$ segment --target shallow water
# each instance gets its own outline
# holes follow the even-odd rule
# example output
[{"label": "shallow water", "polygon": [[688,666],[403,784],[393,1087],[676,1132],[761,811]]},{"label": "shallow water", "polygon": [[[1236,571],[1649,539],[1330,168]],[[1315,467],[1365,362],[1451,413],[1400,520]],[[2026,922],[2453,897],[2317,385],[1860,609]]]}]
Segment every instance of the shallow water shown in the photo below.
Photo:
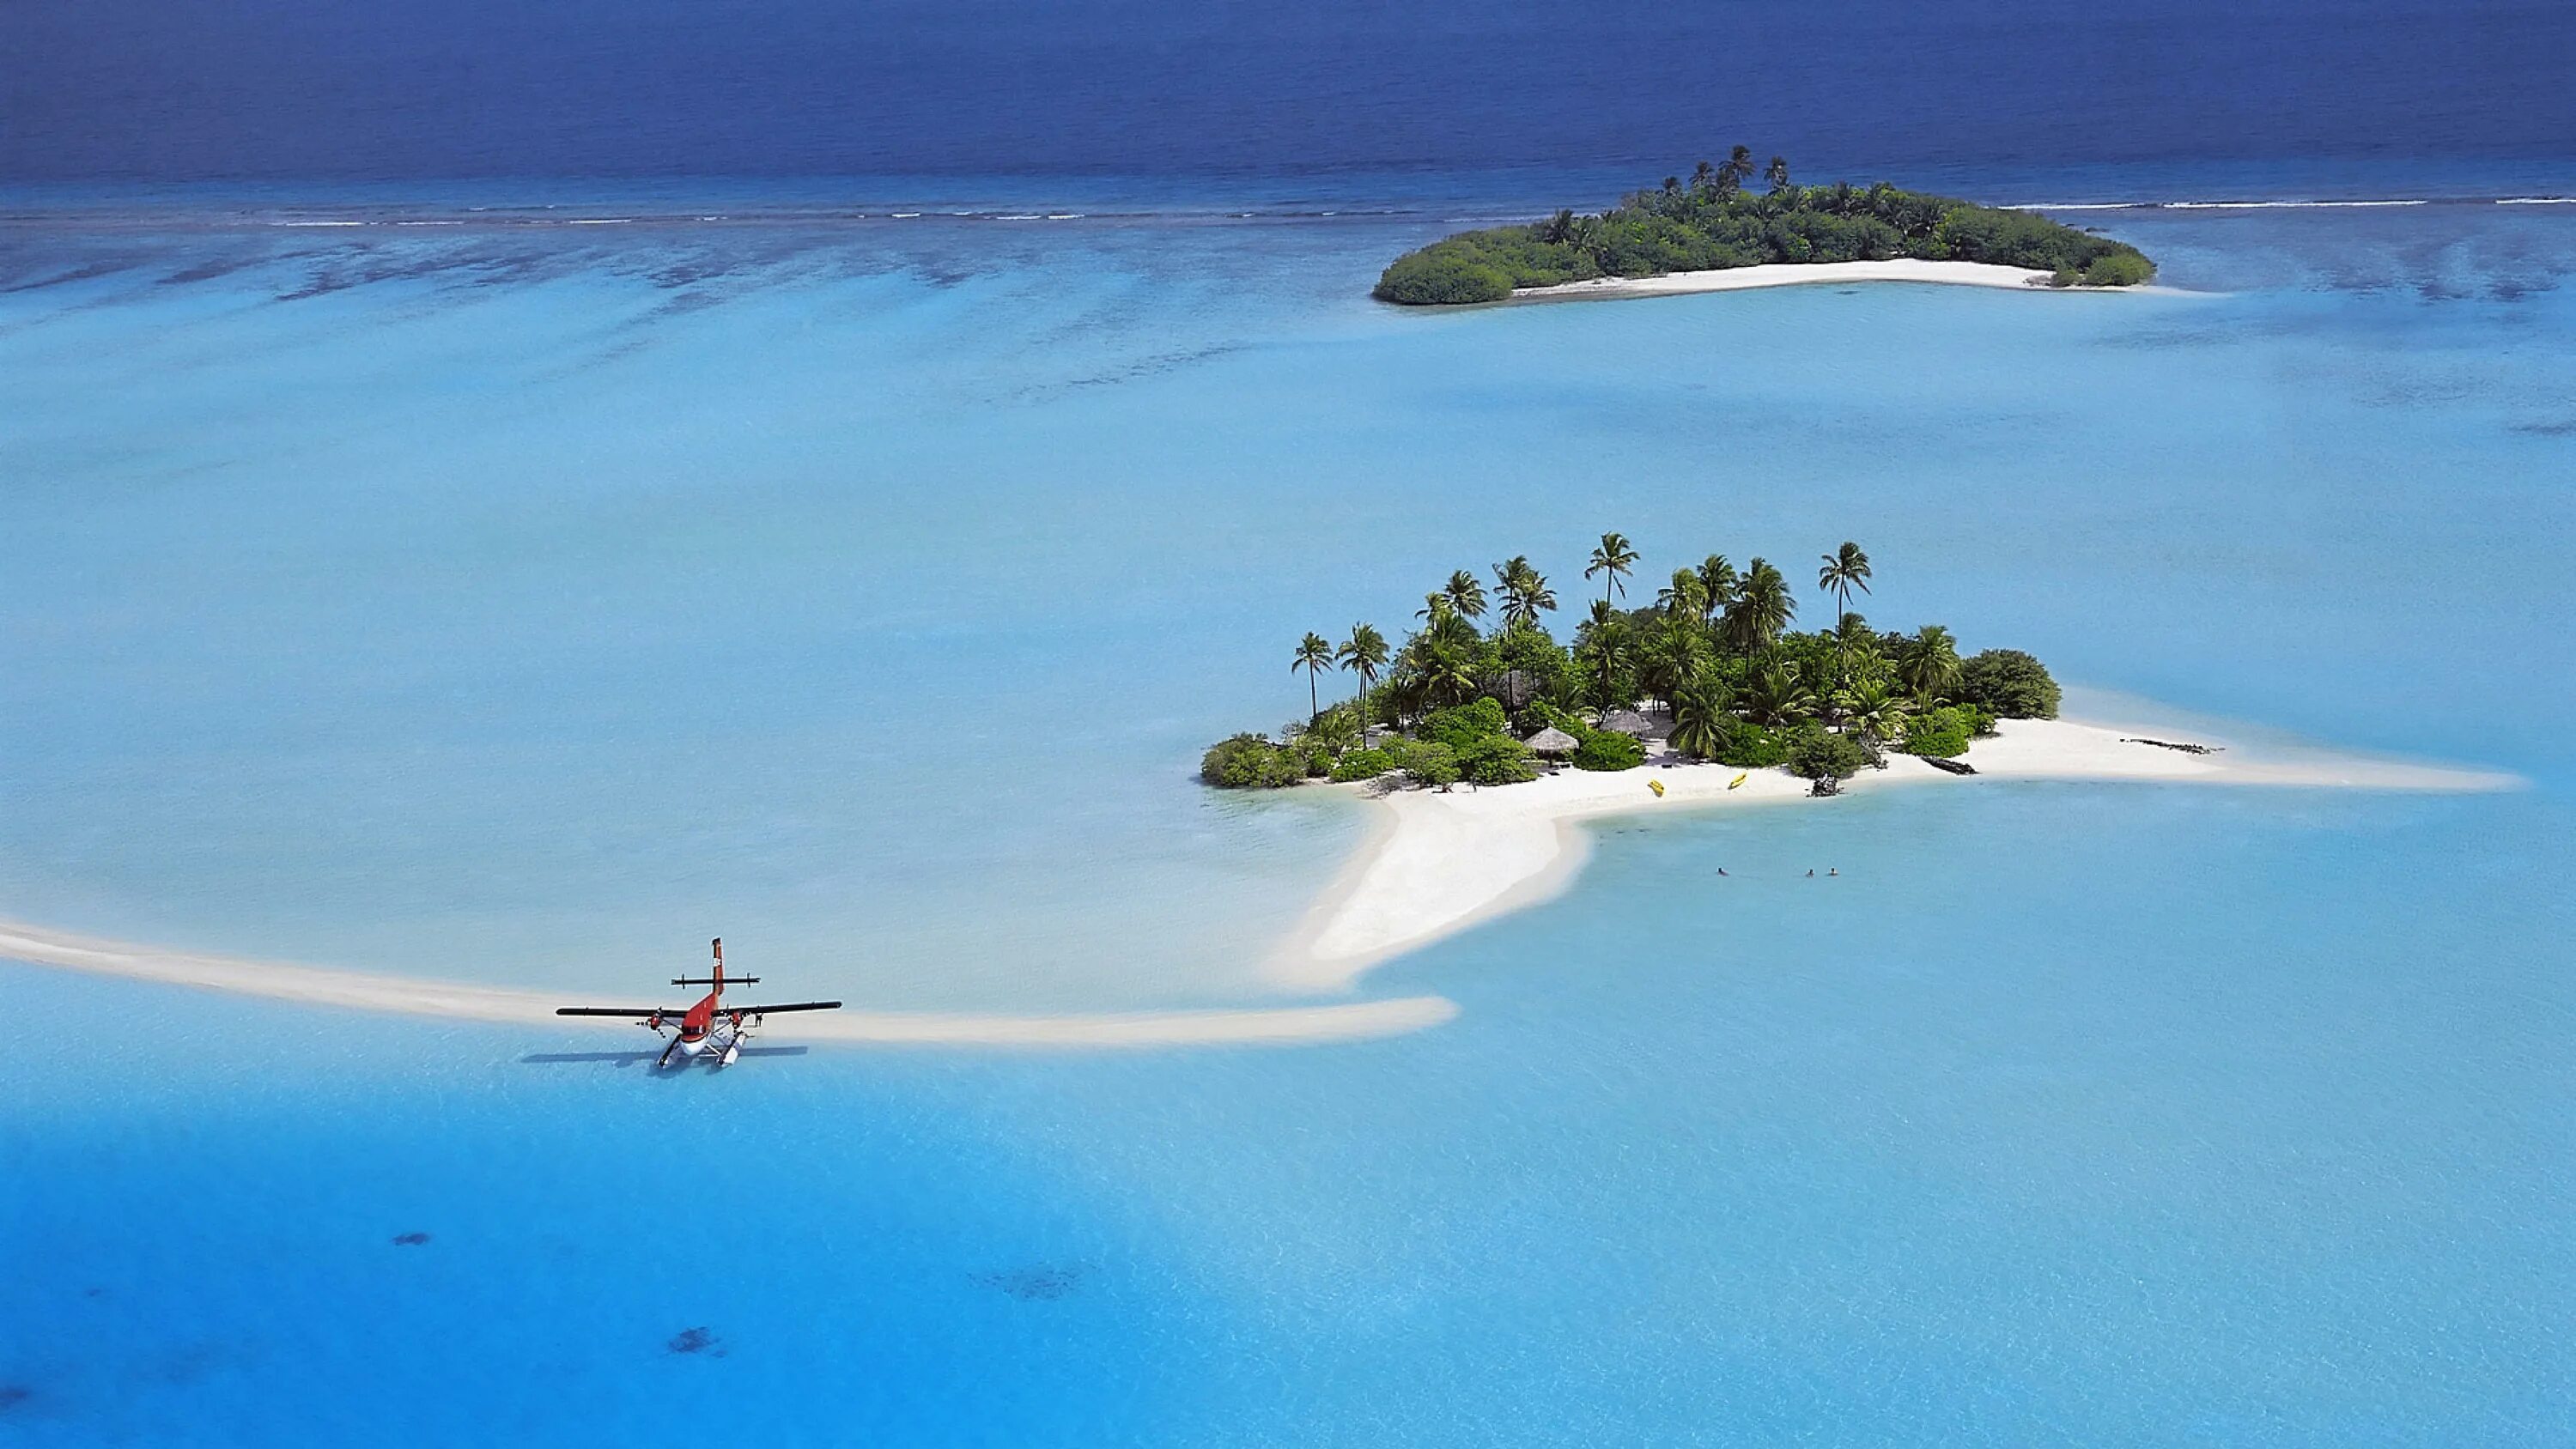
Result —
[{"label": "shallow water", "polygon": [[1210,797],[1188,779],[1205,742],[1305,708],[1285,656],[1300,631],[1399,625],[1447,570],[1529,551],[1577,611],[1589,538],[1621,527],[1659,573],[1713,549],[1798,563],[1851,536],[1878,561],[1870,617],[2038,651],[2065,678],[2341,744],[2517,770],[2535,789],[2470,799],[1992,784],[1733,819],[1618,821],[1569,895],[1387,967],[1362,990],[1452,995],[1460,1020],[1406,1040],[1296,1051],[1064,1056],[823,1053],[675,1083],[579,1055],[599,1040],[312,1013],[12,968],[31,1021],[58,1023],[0,1117],[0,1237],[23,1310],[0,1321],[0,1433],[34,1442],[340,1442],[404,1403],[401,1437],[623,1438],[705,1389],[781,1441],[1580,1442],[1651,1440],[2557,1442],[2576,1428],[2561,1321],[2569,1310],[2568,683],[2574,207],[2120,216],[2190,297],[2068,297],[1888,286],[1408,315],[1363,300],[1373,270],[1437,218],[1207,220],[1232,194],[1109,222],[936,224],[327,237],[180,210],[12,228],[0,336],[14,407],[0,439],[0,913],[63,928],[320,963],[624,993],[692,962],[710,934],[781,987],[894,1007],[1112,1008],[1268,1000],[1254,967],[1358,837],[1345,801]]}]

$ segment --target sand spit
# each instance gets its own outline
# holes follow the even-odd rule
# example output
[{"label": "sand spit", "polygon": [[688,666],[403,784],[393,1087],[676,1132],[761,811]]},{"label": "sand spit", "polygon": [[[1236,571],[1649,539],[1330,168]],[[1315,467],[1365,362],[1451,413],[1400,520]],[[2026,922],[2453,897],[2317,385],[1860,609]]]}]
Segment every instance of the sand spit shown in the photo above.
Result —
[{"label": "sand spit", "polygon": [[[1615,773],[1568,771],[1527,784],[1486,790],[1398,791],[1379,798],[1382,816],[1368,841],[1272,961],[1266,975],[1282,989],[1313,992],[1347,989],[1367,970],[1391,957],[1559,893],[1579,870],[1589,845],[1580,821],[1612,814],[1796,804],[1807,800],[1808,783],[1777,769],[1744,772],[1716,764],[1674,764]],[[2222,749],[2202,754],[2145,741],[2159,732],[2064,720],[2013,720],[1969,751],[1976,776],[1954,777],[1910,756],[1894,756],[1886,771],[1865,771],[1846,788],[1853,794],[1913,784],[1972,789],[1989,780],[2119,780],[2222,785],[2432,791],[2482,791],[2516,787],[2515,776],[2320,751]],[[1651,794],[1648,781],[1661,781],[1664,795]]]},{"label": "sand spit", "polygon": [[[762,1035],[775,1040],[873,1045],[1098,1049],[1224,1045],[1286,1045],[1376,1038],[1421,1030],[1453,1019],[1458,1008],[1444,997],[1420,997],[1293,1007],[1027,1016],[850,1010],[774,1019]],[[575,1031],[602,1028],[633,1034],[632,1025],[616,1020],[556,1017],[554,1008],[574,1002],[576,994],[411,978],[190,952],[77,936],[23,923],[0,922],[0,959],[319,1006]]]}]

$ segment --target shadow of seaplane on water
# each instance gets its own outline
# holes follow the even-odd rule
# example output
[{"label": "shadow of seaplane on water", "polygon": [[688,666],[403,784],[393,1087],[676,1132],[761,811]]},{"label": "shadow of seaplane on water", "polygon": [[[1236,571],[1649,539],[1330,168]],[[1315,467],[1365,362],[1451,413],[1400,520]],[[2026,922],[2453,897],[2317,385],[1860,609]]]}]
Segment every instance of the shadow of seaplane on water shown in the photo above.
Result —
[{"label": "shadow of seaplane on water", "polygon": [[[713,1069],[731,1065],[743,1056],[803,1054],[805,1048],[748,1048],[749,1040],[768,1014],[840,1009],[839,1000],[728,1007],[722,1000],[727,985],[720,937],[711,942],[715,962],[710,978],[672,978],[673,986],[710,985],[710,993],[691,1006],[646,1008],[564,1007],[557,1010],[559,1016],[628,1018],[658,1034],[673,1034],[654,1062],[656,1070],[670,1067],[676,1053],[684,1064],[704,1057]],[[642,1059],[643,1053],[585,1053],[532,1056],[529,1061]],[[757,976],[735,978],[735,985],[758,984]]]}]

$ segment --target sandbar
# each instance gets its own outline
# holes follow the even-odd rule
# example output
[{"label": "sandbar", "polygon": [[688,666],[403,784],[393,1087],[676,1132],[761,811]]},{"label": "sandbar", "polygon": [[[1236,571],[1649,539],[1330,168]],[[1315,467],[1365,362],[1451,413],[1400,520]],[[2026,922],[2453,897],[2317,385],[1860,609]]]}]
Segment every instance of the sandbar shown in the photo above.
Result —
[{"label": "sandbar", "polygon": [[[1111,1048],[1301,1044],[1385,1037],[1437,1026],[1456,1016],[1455,1003],[1434,995],[1283,1007],[1045,1015],[846,1011],[772,1019],[763,1038],[880,1046]],[[498,986],[398,976],[186,951],[81,936],[23,923],[0,922],[0,959],[309,1005],[572,1031],[604,1028],[633,1035],[634,1024],[614,1019],[557,1017],[554,1008],[571,1003],[571,996]]]}]

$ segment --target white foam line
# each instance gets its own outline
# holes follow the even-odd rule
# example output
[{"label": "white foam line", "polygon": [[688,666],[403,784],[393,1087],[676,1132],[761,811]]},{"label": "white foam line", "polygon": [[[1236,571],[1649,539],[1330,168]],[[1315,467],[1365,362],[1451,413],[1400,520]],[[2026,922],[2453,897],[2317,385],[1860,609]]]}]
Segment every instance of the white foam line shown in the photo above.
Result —
[{"label": "white foam line", "polygon": [[2337,209],[2415,207],[2431,204],[2426,199],[2385,199],[2381,200],[2303,201],[2173,201],[2158,204],[2167,209]]},{"label": "white foam line", "polygon": [[[864,1045],[1086,1049],[1298,1044],[1357,1040],[1405,1034],[1445,1023],[1457,1016],[1456,1004],[1435,995],[1307,1006],[1044,1015],[870,1011],[818,1013],[775,1024],[768,1031],[800,1039]],[[631,1032],[631,1024],[614,1019],[557,1017],[553,1012],[568,1000],[524,989],[393,976],[199,953],[85,937],[30,924],[0,921],[0,959],[316,1006],[575,1031],[606,1025]]]},{"label": "white foam line", "polygon": [[2563,205],[2576,204],[2576,197],[2552,196],[2548,197],[2518,197],[2497,199],[2496,204],[2501,205]]}]

